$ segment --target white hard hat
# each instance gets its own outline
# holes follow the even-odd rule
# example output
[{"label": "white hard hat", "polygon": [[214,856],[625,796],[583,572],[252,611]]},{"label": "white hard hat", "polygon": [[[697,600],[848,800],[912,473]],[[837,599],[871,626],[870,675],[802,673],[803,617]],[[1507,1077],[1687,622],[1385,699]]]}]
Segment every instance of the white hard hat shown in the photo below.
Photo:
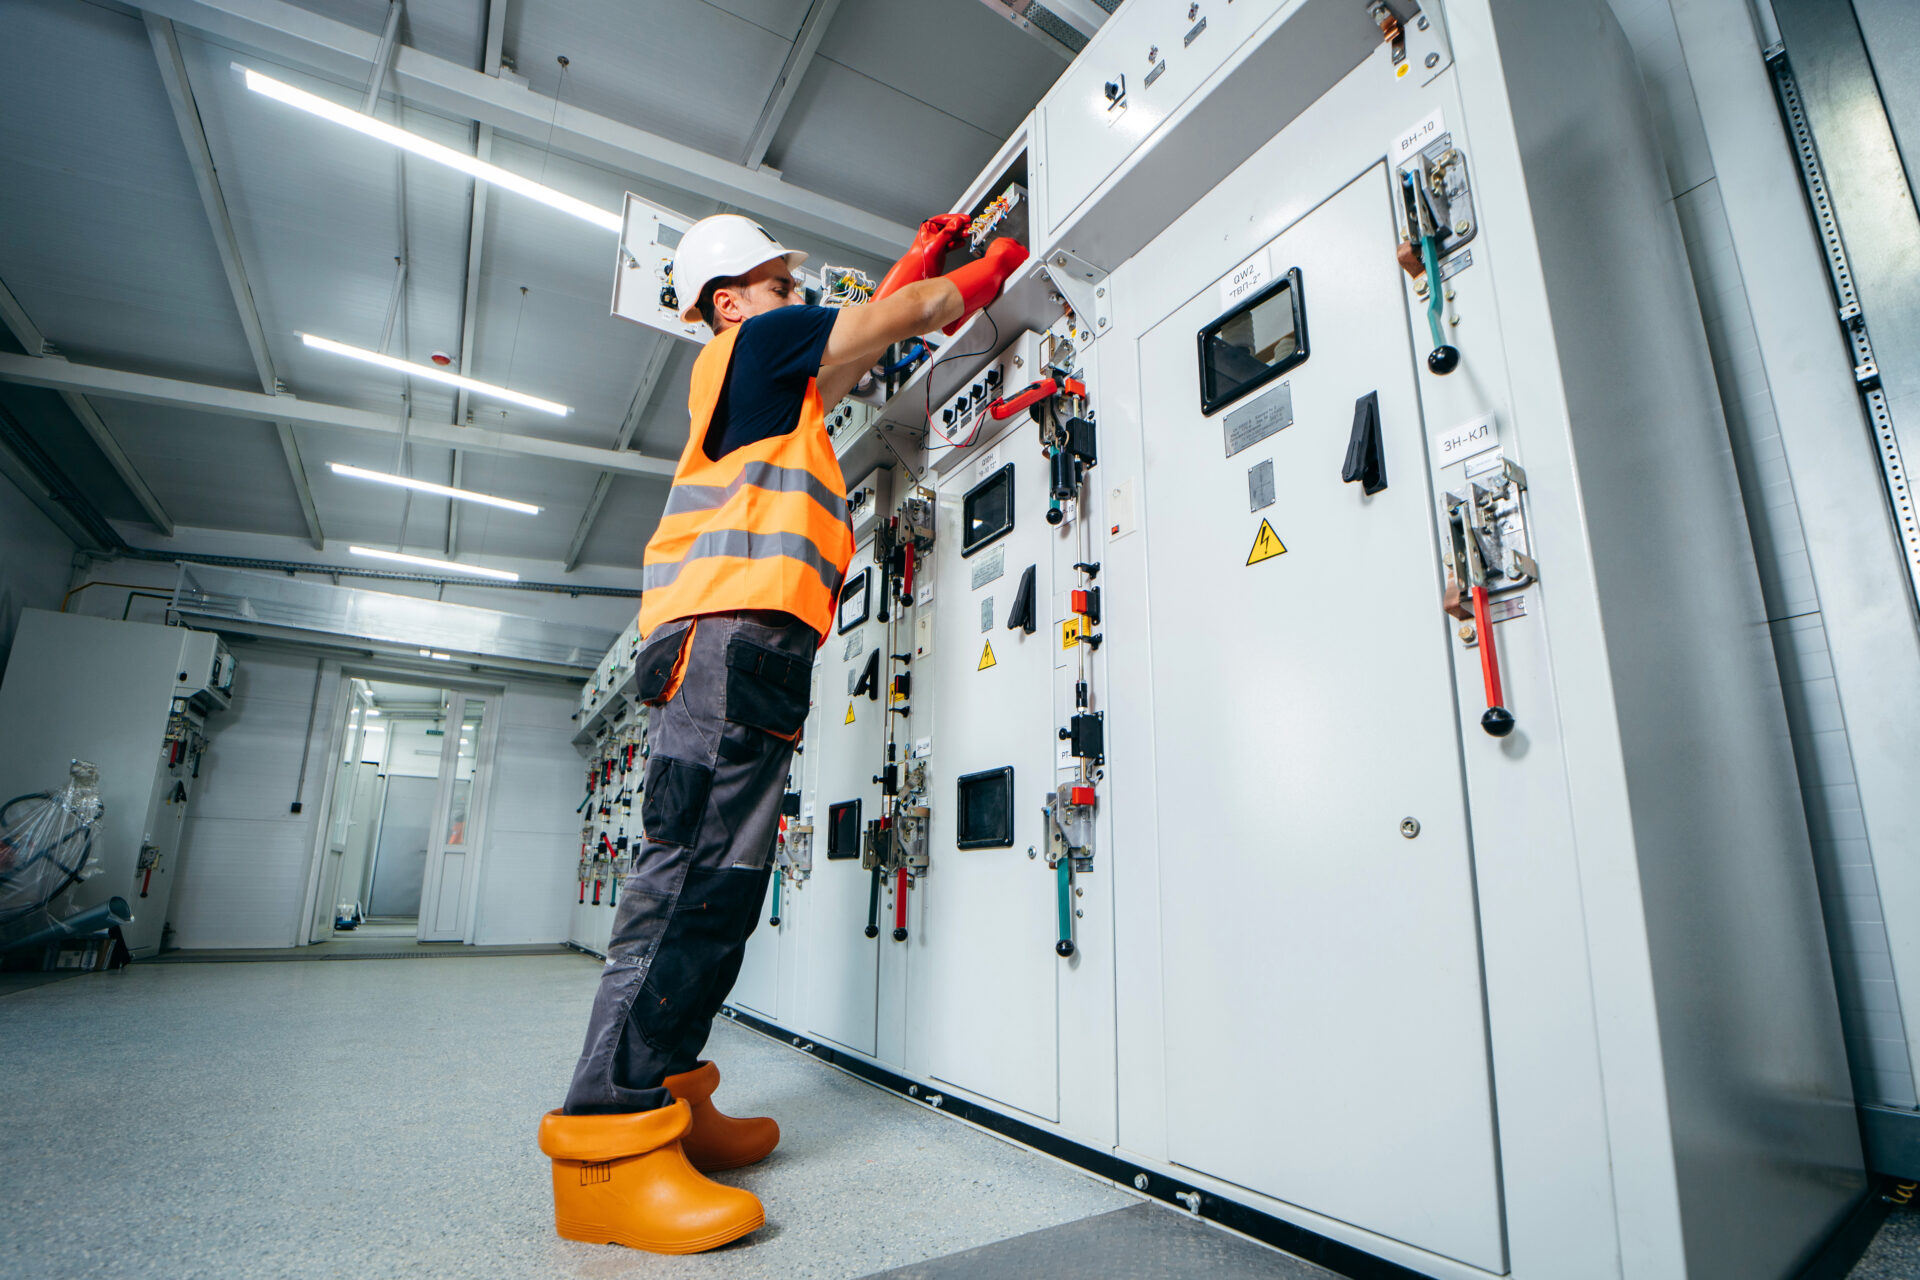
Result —
[{"label": "white hard hat", "polygon": [[720,214],[701,219],[690,228],[680,242],[673,265],[672,278],[683,322],[698,320],[698,299],[708,284],[715,280],[745,275],[762,264],[783,257],[790,269],[796,268],[809,257],[805,252],[787,250],[766,229],[752,219],[736,214]]}]

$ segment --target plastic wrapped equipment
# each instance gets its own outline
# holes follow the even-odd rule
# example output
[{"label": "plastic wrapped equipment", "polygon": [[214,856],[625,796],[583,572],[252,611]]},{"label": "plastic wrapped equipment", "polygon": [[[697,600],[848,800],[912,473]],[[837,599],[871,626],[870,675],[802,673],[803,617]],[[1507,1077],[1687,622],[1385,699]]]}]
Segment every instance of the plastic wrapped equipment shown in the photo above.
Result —
[{"label": "plastic wrapped equipment", "polygon": [[17,796],[0,806],[0,937],[24,933],[38,924],[55,923],[49,910],[62,893],[100,869],[93,855],[95,833],[102,811],[96,765],[77,759],[71,763],[69,780],[60,789]]}]

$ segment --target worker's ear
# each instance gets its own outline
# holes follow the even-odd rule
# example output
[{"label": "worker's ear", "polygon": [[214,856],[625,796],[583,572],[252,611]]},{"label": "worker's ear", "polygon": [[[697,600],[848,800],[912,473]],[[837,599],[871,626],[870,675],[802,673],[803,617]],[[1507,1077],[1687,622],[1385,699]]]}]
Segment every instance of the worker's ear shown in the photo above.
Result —
[{"label": "worker's ear", "polygon": [[715,289],[713,295],[713,305],[716,318],[721,319],[730,324],[742,323],[748,316],[746,309],[745,286],[726,285]]}]

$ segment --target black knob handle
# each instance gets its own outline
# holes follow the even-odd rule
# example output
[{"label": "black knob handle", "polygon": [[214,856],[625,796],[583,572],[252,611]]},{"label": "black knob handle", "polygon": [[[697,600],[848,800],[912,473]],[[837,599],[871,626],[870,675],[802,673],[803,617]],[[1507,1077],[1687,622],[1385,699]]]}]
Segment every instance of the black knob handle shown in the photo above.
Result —
[{"label": "black knob handle", "polygon": [[1051,526],[1056,526],[1060,524],[1065,516],[1062,508],[1057,506],[1051,506],[1046,513],[1046,522]]},{"label": "black knob handle", "polygon": [[871,924],[865,927],[864,934],[869,940],[878,937],[879,930],[877,926]]},{"label": "black knob handle", "polygon": [[1118,99],[1121,93],[1121,85],[1116,81],[1107,81],[1104,87],[1105,96],[1110,102]]},{"label": "black knob handle", "polygon": [[1516,722],[1511,712],[1501,706],[1495,706],[1487,709],[1482,718],[1481,723],[1486,732],[1495,737],[1505,737],[1513,731]]},{"label": "black knob handle", "polygon": [[1459,363],[1460,355],[1458,349],[1450,345],[1442,345],[1435,348],[1428,354],[1426,362],[1431,372],[1442,376],[1452,373]]},{"label": "black knob handle", "polygon": [[1056,943],[1056,953],[1063,958],[1070,957],[1075,954],[1076,948],[1075,944],[1072,940],[1062,939]]},{"label": "black knob handle", "polygon": [[777,928],[781,922],[780,917],[776,916],[769,917],[769,926]]},{"label": "black knob handle", "polygon": [[1067,728],[1062,728],[1058,730],[1058,738],[1063,741],[1067,741],[1071,739],[1071,730]]},{"label": "black knob handle", "polygon": [[908,932],[904,927],[899,927],[894,929],[892,935],[894,940],[898,942],[907,940]]}]

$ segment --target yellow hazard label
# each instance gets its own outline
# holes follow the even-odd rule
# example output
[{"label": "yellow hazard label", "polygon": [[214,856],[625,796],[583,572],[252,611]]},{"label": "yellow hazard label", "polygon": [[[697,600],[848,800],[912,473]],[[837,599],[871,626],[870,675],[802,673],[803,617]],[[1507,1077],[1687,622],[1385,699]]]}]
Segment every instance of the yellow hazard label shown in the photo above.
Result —
[{"label": "yellow hazard label", "polygon": [[1078,642],[1083,630],[1083,618],[1079,615],[1072,615],[1060,624],[1061,636],[1061,648],[1065,650],[1072,649]]},{"label": "yellow hazard label", "polygon": [[982,653],[976,670],[984,670],[997,665],[990,641],[984,644]]},{"label": "yellow hazard label", "polygon": [[854,703],[850,701],[843,724],[851,724],[855,723]]},{"label": "yellow hazard label", "polygon": [[1246,562],[1250,566],[1286,553],[1287,549],[1281,542],[1268,520],[1263,518]]}]

